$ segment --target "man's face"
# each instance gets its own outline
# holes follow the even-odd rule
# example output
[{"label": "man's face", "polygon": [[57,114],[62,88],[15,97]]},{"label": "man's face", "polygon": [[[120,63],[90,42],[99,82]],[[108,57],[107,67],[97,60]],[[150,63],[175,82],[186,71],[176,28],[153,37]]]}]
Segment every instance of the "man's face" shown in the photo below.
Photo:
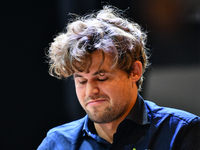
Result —
[{"label": "man's face", "polygon": [[118,69],[111,69],[112,65],[112,59],[110,55],[105,54],[105,59],[99,71],[103,71],[104,73],[103,75],[99,75],[98,70],[100,65],[102,61],[102,52],[96,51],[91,54],[92,58],[92,64],[89,69],[89,73],[85,72],[75,72],[74,75],[76,91],[77,96],[81,105],[88,115],[91,120],[96,123],[108,123],[118,119],[131,110],[136,100],[136,96],[137,90],[136,86],[133,86],[133,82],[131,77],[129,77],[125,71]]}]

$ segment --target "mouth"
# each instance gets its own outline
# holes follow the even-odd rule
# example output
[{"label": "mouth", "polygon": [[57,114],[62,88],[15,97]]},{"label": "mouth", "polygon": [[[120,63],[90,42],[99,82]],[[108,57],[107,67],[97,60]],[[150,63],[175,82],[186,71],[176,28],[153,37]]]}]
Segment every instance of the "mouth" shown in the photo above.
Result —
[{"label": "mouth", "polygon": [[88,106],[96,106],[108,101],[109,100],[102,99],[100,100],[94,100],[90,101],[85,105]]}]

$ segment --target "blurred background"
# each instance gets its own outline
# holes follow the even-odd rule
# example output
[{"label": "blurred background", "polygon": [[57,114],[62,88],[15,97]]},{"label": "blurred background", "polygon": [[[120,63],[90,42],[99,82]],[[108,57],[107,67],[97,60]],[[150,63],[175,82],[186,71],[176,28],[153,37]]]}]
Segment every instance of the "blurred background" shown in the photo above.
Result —
[{"label": "blurred background", "polygon": [[18,1],[0,1],[1,20],[0,24],[1,42],[0,49],[1,47],[1,90],[1,106],[0,110],[1,118],[0,129],[1,131],[0,150],[9,150],[13,149],[28,150],[36,149],[46,135],[47,131],[51,128],[79,118],[85,115],[77,100],[74,90],[73,80],[70,78],[66,81],[61,81],[48,75],[48,64],[46,63],[45,52],[55,36],[60,32],[62,32],[69,19],[69,12],[81,15],[95,9],[101,9],[103,5],[110,4],[127,11],[127,15],[142,26],[145,31],[148,31],[148,46],[151,51],[151,65],[145,74],[146,77],[141,95],[146,99],[153,101],[162,106],[167,106],[182,109],[200,115],[199,107],[200,105],[200,7],[200,1],[196,0],[116,0],[103,1],[97,0],[51,0],[47,1],[37,0],[33,1],[25,0]]}]

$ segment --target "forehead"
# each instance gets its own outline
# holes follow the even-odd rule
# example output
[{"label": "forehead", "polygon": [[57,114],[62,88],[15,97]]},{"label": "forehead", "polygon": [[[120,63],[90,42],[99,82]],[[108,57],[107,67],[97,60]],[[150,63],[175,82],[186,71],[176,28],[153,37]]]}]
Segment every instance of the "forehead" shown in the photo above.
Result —
[{"label": "forehead", "polygon": [[106,53],[104,53],[104,57],[101,51],[96,51],[92,53],[91,54],[91,66],[89,68],[88,72],[85,71],[81,72],[74,72],[77,73],[90,73],[94,74],[94,72],[96,72],[95,75],[96,75],[98,71],[98,73],[105,72],[111,72],[113,69],[113,60],[112,56]]}]

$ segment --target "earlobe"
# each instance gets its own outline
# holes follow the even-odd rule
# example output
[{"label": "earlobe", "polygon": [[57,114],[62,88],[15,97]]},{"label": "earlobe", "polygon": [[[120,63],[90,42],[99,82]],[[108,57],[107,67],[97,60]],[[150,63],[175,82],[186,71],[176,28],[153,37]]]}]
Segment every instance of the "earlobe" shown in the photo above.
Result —
[{"label": "earlobe", "polygon": [[139,61],[135,61],[132,66],[131,77],[133,82],[137,82],[139,80],[142,75],[142,63]]}]

